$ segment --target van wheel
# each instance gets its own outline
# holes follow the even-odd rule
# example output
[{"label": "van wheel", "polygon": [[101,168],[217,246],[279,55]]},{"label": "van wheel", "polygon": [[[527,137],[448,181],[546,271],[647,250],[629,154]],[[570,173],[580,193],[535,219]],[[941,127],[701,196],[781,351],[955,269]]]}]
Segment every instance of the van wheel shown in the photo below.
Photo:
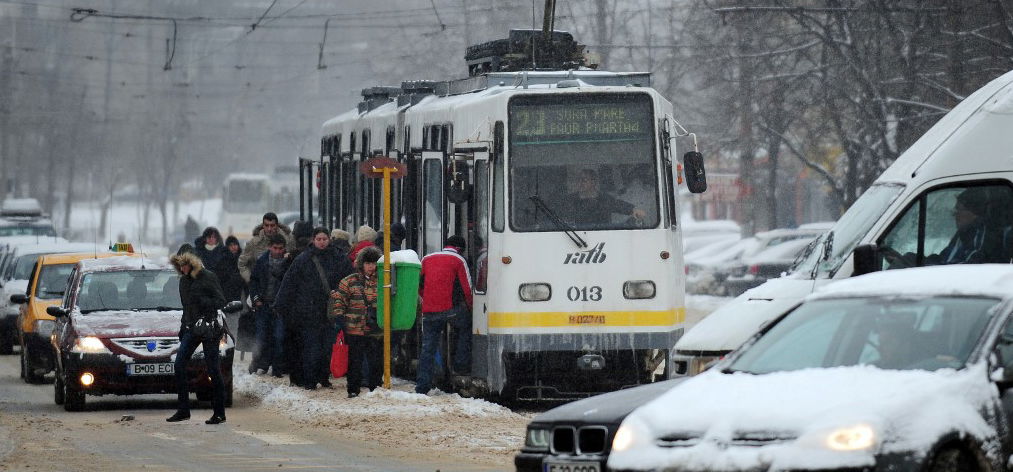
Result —
[{"label": "van wheel", "polygon": [[23,377],[28,384],[38,384],[43,383],[44,377],[36,374],[33,363],[31,361],[31,352],[26,345],[21,349],[22,371]]},{"label": "van wheel", "polygon": [[55,379],[53,384],[54,386],[54,403],[57,405],[63,405],[65,401],[65,389],[63,376],[61,371],[57,370]]},{"label": "van wheel", "polygon": [[69,412],[75,412],[84,410],[85,404],[85,392],[81,390],[77,387],[70,384],[74,382],[64,382],[64,409]]},{"label": "van wheel", "polygon": [[953,447],[942,450],[934,456],[927,470],[930,472],[966,472],[979,470],[975,461],[971,455],[965,450],[960,448]]}]

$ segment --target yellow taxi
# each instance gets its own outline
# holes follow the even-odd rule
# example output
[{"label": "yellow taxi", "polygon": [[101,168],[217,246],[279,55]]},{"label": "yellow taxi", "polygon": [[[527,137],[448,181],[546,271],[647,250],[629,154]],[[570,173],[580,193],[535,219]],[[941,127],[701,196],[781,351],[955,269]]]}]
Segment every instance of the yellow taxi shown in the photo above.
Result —
[{"label": "yellow taxi", "polygon": [[[16,323],[21,349],[21,377],[28,383],[41,383],[45,374],[54,371],[54,351],[50,339],[56,320],[46,312],[47,307],[57,305],[62,301],[71,274],[77,262],[87,259],[129,255],[134,255],[123,252],[92,252],[86,253],[52,254],[39,257],[29,278],[26,293],[11,295],[10,299],[12,303],[21,305]],[[113,249],[127,249],[127,247],[117,247]]]}]

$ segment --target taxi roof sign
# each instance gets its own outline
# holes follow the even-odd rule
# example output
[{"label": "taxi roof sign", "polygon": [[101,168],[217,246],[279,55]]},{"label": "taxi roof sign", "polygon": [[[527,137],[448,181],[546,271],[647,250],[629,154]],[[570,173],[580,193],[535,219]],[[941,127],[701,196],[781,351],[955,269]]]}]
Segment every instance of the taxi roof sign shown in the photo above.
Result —
[{"label": "taxi roof sign", "polygon": [[123,242],[119,242],[110,244],[109,250],[115,252],[120,252],[133,253],[134,251],[132,244]]}]

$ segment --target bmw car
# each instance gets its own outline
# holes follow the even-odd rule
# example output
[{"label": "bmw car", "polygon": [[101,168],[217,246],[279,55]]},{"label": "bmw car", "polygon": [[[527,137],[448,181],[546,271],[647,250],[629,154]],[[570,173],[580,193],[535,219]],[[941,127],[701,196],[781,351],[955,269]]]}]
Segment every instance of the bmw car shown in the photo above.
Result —
[{"label": "bmw car", "polygon": [[[112,257],[80,261],[75,267],[61,305],[51,307],[46,310],[58,320],[51,339],[56,353],[56,378],[54,384],[54,402],[64,406],[67,411],[78,411],[84,409],[86,395],[175,393],[174,361],[179,345],[178,333],[182,311],[178,288],[179,278],[170,265],[139,257]],[[211,400],[212,386],[204,365],[202,347],[198,348],[188,367],[191,391],[201,400]],[[232,403],[232,367],[235,343],[227,332],[219,342],[223,374],[226,386],[226,406]]]}]

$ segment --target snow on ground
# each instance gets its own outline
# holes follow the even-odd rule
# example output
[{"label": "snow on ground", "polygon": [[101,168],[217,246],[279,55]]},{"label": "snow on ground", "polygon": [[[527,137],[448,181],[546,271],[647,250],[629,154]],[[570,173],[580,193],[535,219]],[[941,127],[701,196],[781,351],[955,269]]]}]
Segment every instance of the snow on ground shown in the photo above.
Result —
[{"label": "snow on ground", "polygon": [[515,413],[504,407],[484,400],[468,398],[436,391],[427,396],[414,393],[414,382],[392,378],[392,390],[378,389],[370,393],[364,389],[358,398],[346,398],[346,378],[331,380],[335,388],[310,391],[289,386],[287,377],[278,379],[268,375],[247,374],[248,360],[237,360],[234,365],[234,394],[250,398],[259,403],[258,408],[264,408],[287,415],[295,422],[312,427],[335,427],[347,431],[350,438],[374,442],[386,447],[411,448],[429,452],[436,451],[481,462],[495,463],[508,461],[522,445],[526,425],[532,416]]}]

